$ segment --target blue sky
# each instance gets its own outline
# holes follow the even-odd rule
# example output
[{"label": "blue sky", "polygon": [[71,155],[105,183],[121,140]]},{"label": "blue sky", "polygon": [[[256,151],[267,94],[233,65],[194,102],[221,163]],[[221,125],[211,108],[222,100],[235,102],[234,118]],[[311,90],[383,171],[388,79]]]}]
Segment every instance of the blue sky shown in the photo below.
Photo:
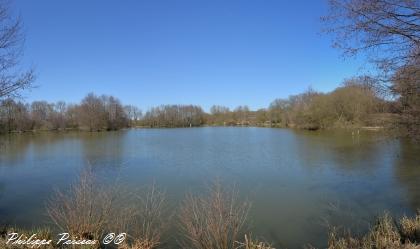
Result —
[{"label": "blue sky", "polygon": [[246,104],[252,109],[267,107],[273,99],[299,93],[311,86],[319,91],[329,91],[338,86],[344,78],[361,73],[362,60],[342,58],[340,52],[331,47],[331,38],[320,33],[322,26],[319,17],[327,12],[327,2],[323,0],[306,1],[254,0],[201,0],[97,1],[15,0],[12,7],[22,17],[26,34],[25,52],[23,60],[24,65],[35,65],[38,77],[36,82],[37,88],[25,93],[25,101],[37,100],[77,102],[89,92],[113,95],[121,99],[123,103],[136,105],[143,109],[160,104],[199,104],[207,111],[211,105],[218,104],[230,107]]}]

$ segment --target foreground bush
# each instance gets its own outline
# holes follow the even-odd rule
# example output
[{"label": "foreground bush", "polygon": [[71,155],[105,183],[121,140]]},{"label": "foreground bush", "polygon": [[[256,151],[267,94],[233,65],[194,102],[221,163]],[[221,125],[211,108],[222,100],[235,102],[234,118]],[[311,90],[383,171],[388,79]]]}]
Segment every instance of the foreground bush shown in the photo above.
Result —
[{"label": "foreground bush", "polygon": [[130,238],[122,245],[118,249],[150,249],[157,248],[162,242],[162,234],[165,229],[166,231],[167,222],[164,218],[165,201],[166,199],[165,194],[161,191],[153,184],[148,188],[144,194],[140,196],[136,196],[139,202],[134,208],[135,212],[132,212],[130,227]]},{"label": "foreground bush", "polygon": [[249,208],[249,203],[239,201],[235,190],[227,191],[223,190],[220,185],[216,184],[207,196],[200,196],[188,195],[181,208],[179,216],[180,227],[183,237],[182,244],[183,248],[210,249],[218,248],[219,249],[231,249],[236,248],[235,244],[238,240],[244,226]]},{"label": "foreground bush", "polygon": [[115,224],[112,216],[117,212],[115,209],[117,205],[115,198],[116,193],[110,189],[106,189],[97,185],[91,172],[85,172],[81,174],[79,182],[71,186],[70,191],[64,192],[58,190],[47,204],[47,213],[56,226],[62,231],[66,231],[79,238],[84,238],[94,240],[100,239],[105,233],[110,226]]},{"label": "foreground bush", "polygon": [[[166,196],[153,185],[141,196],[131,196],[116,185],[108,186],[104,186],[96,181],[91,172],[87,171],[81,174],[79,182],[71,186],[70,191],[65,192],[57,191],[54,196],[47,204],[47,213],[56,226],[62,231],[66,231],[74,237],[73,239],[85,239],[101,241],[104,235],[110,232],[117,233],[127,233],[127,237],[123,244],[119,246],[122,248],[145,249],[157,248],[161,241],[161,234],[164,229],[165,222],[163,220],[162,212]],[[129,196],[127,201],[125,196]]]}]

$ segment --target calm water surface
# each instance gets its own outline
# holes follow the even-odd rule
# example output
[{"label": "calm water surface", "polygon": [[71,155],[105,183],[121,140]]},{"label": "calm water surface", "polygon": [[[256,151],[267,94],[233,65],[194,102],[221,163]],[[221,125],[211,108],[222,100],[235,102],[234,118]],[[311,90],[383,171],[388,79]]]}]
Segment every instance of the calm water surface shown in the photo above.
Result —
[{"label": "calm water surface", "polygon": [[395,215],[412,214],[420,207],[420,148],[407,141],[384,139],[376,133],[361,132],[359,136],[352,136],[350,131],[301,132],[285,129],[255,128],[190,128],[186,129],[136,129],[116,132],[92,133],[45,133],[1,136],[0,173],[0,224],[5,224],[30,227],[48,224],[45,212],[45,202],[56,188],[64,189],[77,180],[79,172],[86,167],[92,167],[93,171],[111,181],[118,179],[126,187],[134,190],[154,182],[166,191],[171,207],[175,208],[187,192],[200,191],[217,179],[223,183],[235,184],[242,195],[250,199],[253,203],[250,215],[250,224],[254,235],[273,242],[275,247],[299,248],[308,243],[317,246],[325,246],[327,225],[344,225],[361,232],[368,227],[373,218],[387,210]]}]

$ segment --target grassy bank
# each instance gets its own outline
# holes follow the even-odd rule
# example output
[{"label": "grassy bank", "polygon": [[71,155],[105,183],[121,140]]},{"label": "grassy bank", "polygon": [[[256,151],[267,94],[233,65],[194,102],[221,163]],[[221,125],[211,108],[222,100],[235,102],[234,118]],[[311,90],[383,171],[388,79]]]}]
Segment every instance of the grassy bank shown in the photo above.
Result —
[{"label": "grassy bank", "polygon": [[[326,243],[328,249],[411,249],[420,248],[420,213],[416,216],[411,218],[404,217],[397,221],[392,218],[389,214],[385,214],[377,220],[369,232],[362,236],[356,237],[351,235],[351,231],[343,230],[340,231],[335,228],[330,229],[329,239]],[[206,224],[207,227],[195,227],[203,230],[195,230],[190,226],[185,226],[180,229],[185,229],[178,239],[184,242],[180,242],[179,248],[215,249],[237,249],[241,248],[248,249],[275,249],[274,245],[258,240],[248,235],[237,236],[239,234],[232,234],[230,229],[236,227],[234,222],[228,221],[224,223],[232,227],[227,227],[217,222],[217,216],[228,210],[215,208],[216,206],[207,210],[207,215],[212,215],[203,219],[207,222],[216,222],[214,225]],[[58,239],[54,238],[52,231],[48,229],[43,229],[23,230],[14,228],[4,229],[0,230],[0,248],[9,249],[13,249],[46,248],[50,249],[69,248],[105,248],[100,245],[90,246],[79,246],[57,245]],[[163,242],[165,238],[157,238],[153,239],[142,237],[131,237],[128,242],[110,248],[127,249],[141,249],[166,248]],[[16,233],[28,235],[36,234],[38,238],[52,240],[51,245],[36,247],[29,245],[12,245],[7,242],[9,233]],[[203,215],[202,211],[187,213],[185,219],[193,221]],[[302,248],[314,249],[316,248],[309,245],[302,245]],[[215,199],[211,198],[206,201],[218,201]],[[199,202],[189,204],[197,204],[203,200],[202,198]],[[200,226],[200,223],[196,223],[195,226]]]},{"label": "grassy bank", "polygon": [[420,213],[412,218],[404,217],[397,221],[388,214],[386,213],[381,217],[379,218],[368,233],[363,236],[357,237],[352,236],[350,231],[339,231],[335,228],[332,229],[329,235],[328,248],[331,249],[388,249],[399,249],[420,248]]}]

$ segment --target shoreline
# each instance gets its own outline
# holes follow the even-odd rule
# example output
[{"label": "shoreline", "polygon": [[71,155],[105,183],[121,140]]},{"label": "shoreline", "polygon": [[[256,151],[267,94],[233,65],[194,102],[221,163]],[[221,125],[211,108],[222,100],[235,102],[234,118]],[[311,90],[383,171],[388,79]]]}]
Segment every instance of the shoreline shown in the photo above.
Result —
[{"label": "shoreline", "polygon": [[146,126],[135,126],[123,128],[115,130],[105,130],[91,131],[83,129],[71,128],[62,129],[54,130],[36,130],[16,131],[12,131],[8,132],[0,133],[0,135],[15,134],[43,133],[63,133],[70,132],[93,133],[101,133],[121,131],[125,130],[138,129],[177,129],[200,128],[207,128],[205,127],[213,128],[211,127],[218,128],[224,127],[237,128],[265,128],[282,129],[286,129],[302,131],[308,131],[312,132],[323,131],[357,130],[372,131],[385,131],[387,127],[381,126],[354,126],[336,127],[317,129],[309,129],[294,127],[277,126],[259,125],[219,125],[203,124],[205,125],[195,126],[158,126],[154,127]]}]

